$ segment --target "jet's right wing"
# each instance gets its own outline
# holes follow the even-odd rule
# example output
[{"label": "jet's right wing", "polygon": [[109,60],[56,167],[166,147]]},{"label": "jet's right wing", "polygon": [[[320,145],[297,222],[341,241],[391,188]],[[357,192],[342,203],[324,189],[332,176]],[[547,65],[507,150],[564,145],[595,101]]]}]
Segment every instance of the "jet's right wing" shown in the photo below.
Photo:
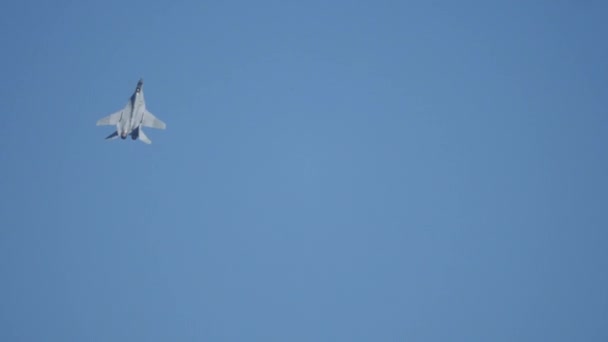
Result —
[{"label": "jet's right wing", "polygon": [[166,124],[162,121],[158,119],[151,113],[147,110],[144,111],[142,125],[148,127],[160,129],[164,129],[166,128]]},{"label": "jet's right wing", "polygon": [[119,121],[124,110],[125,109],[122,109],[118,111],[97,121],[96,125],[98,126],[105,125],[116,125]]}]

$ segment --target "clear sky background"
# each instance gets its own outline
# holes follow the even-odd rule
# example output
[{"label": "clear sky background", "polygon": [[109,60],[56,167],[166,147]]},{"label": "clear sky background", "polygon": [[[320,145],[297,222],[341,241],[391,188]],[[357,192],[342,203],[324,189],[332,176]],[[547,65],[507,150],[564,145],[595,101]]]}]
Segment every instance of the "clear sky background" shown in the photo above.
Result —
[{"label": "clear sky background", "polygon": [[[0,341],[608,341],[608,4],[603,1],[141,1],[4,1],[0,6],[0,136]],[[147,129],[152,145],[130,140],[103,141],[113,127],[95,127],[95,121],[124,107],[139,78],[143,77],[148,110],[167,123],[167,131]]]}]

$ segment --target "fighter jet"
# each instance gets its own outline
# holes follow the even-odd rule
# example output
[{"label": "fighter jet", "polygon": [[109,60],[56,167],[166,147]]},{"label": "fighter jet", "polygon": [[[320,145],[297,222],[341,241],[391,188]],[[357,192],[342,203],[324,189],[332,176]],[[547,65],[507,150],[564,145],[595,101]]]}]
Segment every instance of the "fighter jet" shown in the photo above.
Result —
[{"label": "fighter jet", "polygon": [[114,139],[119,136],[124,140],[130,135],[133,141],[138,139],[147,144],[151,144],[151,140],[143,133],[142,127],[148,127],[160,129],[166,129],[166,124],[157,118],[146,109],[143,88],[143,79],[140,79],[133,94],[124,108],[110,115],[99,120],[96,124],[97,126],[106,125],[116,125],[116,131],[109,135],[104,139]]}]

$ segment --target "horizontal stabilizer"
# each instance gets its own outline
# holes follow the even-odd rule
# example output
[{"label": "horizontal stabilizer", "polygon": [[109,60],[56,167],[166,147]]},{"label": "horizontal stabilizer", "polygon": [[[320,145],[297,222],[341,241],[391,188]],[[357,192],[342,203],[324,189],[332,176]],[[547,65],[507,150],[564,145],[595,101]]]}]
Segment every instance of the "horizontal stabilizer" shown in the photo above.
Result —
[{"label": "horizontal stabilizer", "polygon": [[108,140],[113,139],[114,139],[118,137],[118,133],[119,132],[115,131],[104,139]]},{"label": "horizontal stabilizer", "polygon": [[138,134],[138,139],[147,144],[151,144],[151,140],[146,136],[140,126]]}]

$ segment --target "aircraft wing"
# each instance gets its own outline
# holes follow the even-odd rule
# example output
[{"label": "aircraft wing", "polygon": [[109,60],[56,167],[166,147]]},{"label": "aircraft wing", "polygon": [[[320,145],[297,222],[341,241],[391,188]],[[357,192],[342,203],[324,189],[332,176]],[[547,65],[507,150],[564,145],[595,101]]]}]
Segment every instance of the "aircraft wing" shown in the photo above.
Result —
[{"label": "aircraft wing", "polygon": [[159,129],[164,129],[166,128],[166,124],[162,121],[158,119],[151,113],[147,110],[145,110],[143,117],[142,125],[146,127],[149,127]]},{"label": "aircraft wing", "polygon": [[121,115],[124,109],[122,109],[116,112],[97,121],[96,125],[98,126],[105,125],[116,125],[119,121],[121,117]]}]

